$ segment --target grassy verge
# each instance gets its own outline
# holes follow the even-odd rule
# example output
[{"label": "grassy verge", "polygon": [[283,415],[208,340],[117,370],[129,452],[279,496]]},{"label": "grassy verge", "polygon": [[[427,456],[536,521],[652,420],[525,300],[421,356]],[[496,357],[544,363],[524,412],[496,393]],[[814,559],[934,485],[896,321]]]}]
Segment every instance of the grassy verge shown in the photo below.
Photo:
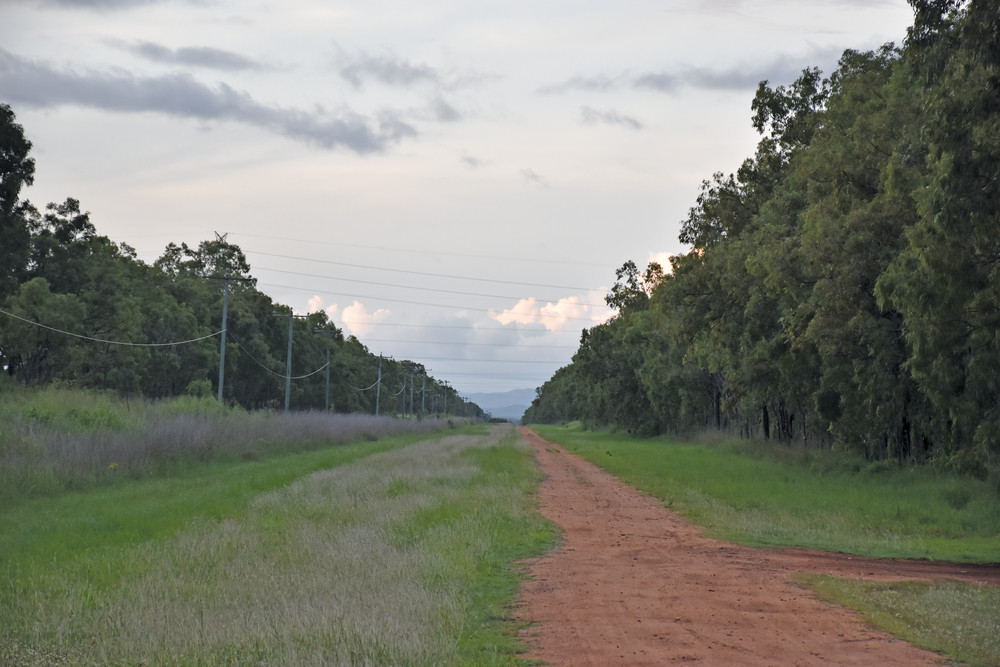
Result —
[{"label": "grassy verge", "polygon": [[911,581],[884,583],[845,580],[827,576],[801,576],[800,581],[816,590],[823,599],[858,610],[872,626],[891,633],[920,647],[947,655],[952,659],[973,665],[996,666],[1000,656],[1000,589],[949,582],[938,584]]},{"label": "grassy verge", "polygon": [[[792,453],[780,446],[770,451],[745,442],[706,446],[550,427],[537,427],[538,434],[557,442],[636,487],[650,493],[718,537],[755,546],[801,546],[878,557],[910,557],[971,562],[1000,562],[1000,499],[993,484],[931,469],[909,469],[860,465],[831,456]],[[936,584],[916,582],[875,583],[809,575],[800,580],[826,599],[858,610],[873,626],[958,661],[995,666],[1000,655],[1000,590],[948,582]]]},{"label": "grassy verge", "polygon": [[125,482],[113,487],[26,501],[0,521],[0,663],[17,665],[66,664],[517,664],[515,626],[505,607],[512,599],[519,579],[513,561],[542,552],[554,540],[552,531],[534,512],[529,492],[538,481],[529,450],[508,428],[476,433],[471,429],[442,438],[383,441],[273,457],[264,462],[219,463],[199,468],[189,475]]},{"label": "grassy verge", "polygon": [[540,426],[537,431],[646,492],[650,493],[721,538],[757,546],[801,546],[878,557],[901,557],[968,562],[1000,562],[1000,497],[991,483],[925,468],[857,467],[814,454],[781,462],[746,444],[735,442],[713,447]]},{"label": "grassy verge", "polygon": [[445,428],[450,423],[435,419],[416,421],[353,414],[247,412],[238,408],[227,408],[210,399],[182,397],[160,402],[136,401],[126,402],[99,392],[47,388],[5,392],[0,401],[0,493],[0,507],[27,498],[112,485],[124,478],[148,478],[188,471],[194,466],[210,463],[257,460],[294,451],[302,451],[362,440],[372,440],[403,433],[428,433]]}]

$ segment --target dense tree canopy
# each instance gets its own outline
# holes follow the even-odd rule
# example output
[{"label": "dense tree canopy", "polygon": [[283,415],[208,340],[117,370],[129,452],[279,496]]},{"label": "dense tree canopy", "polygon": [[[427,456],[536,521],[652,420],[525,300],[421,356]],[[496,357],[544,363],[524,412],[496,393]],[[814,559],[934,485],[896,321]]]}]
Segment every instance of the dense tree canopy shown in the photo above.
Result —
[{"label": "dense tree canopy", "polygon": [[935,456],[980,473],[1000,460],[1000,66],[1000,15],[991,1],[913,0],[915,22],[901,48],[891,44],[870,52],[845,51],[829,78],[809,67],[789,86],[761,83],[751,105],[753,124],[761,136],[756,153],[733,174],[718,173],[707,181],[681,227],[680,240],[692,245],[646,293],[638,293],[638,270],[631,261],[622,266],[608,300],[619,312],[611,321],[585,332],[575,359],[540,388],[526,421],[580,420],[645,433],[716,427],[769,438],[854,449],[873,459],[924,460]]}]

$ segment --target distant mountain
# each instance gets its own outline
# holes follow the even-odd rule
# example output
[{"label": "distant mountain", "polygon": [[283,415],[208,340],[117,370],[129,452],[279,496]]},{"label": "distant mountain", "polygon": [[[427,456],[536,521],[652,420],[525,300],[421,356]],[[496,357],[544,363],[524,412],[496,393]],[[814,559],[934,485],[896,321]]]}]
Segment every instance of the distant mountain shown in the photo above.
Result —
[{"label": "distant mountain", "polygon": [[536,391],[532,389],[520,389],[505,392],[485,393],[477,393],[469,394],[467,398],[478,405],[492,416],[518,422],[536,396]]}]

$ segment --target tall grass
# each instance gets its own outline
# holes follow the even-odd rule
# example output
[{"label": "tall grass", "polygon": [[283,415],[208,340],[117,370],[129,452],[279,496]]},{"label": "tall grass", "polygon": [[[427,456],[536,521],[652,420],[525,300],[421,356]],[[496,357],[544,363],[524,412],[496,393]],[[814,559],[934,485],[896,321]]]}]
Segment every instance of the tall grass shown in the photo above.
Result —
[{"label": "tall grass", "polygon": [[225,408],[212,400],[184,397],[156,403],[137,401],[127,403],[99,393],[51,389],[43,391],[6,392],[0,405],[0,418],[5,426],[0,432],[0,506],[23,498],[89,488],[127,478],[139,478],[210,461],[252,460],[278,453],[360,440],[374,440],[399,433],[428,433],[443,428],[446,423],[436,419],[418,421],[359,415],[343,415],[318,412],[296,413],[246,412],[237,408]]},{"label": "tall grass", "polygon": [[538,426],[539,433],[558,442],[633,485],[660,498],[719,537],[759,546],[801,546],[880,557],[907,557],[968,562],[1000,562],[1000,495],[992,483],[930,468],[867,467],[856,462],[815,454],[790,456],[780,445],[773,453],[741,442],[707,446]]},{"label": "tall grass", "polygon": [[[162,485],[187,508],[178,527],[151,535],[101,540],[81,548],[63,549],[55,560],[47,549],[50,544],[0,523],[0,535],[19,555],[0,566],[0,663],[21,665],[62,664],[259,664],[426,665],[449,664],[517,664],[515,626],[504,606],[513,600],[518,580],[515,560],[539,553],[552,543],[553,532],[534,512],[530,493],[539,479],[528,448],[509,428],[495,427],[487,435],[466,433],[421,441],[320,470],[261,492],[274,479],[245,490],[233,485],[250,468],[261,475],[333,452],[348,451],[352,446],[275,457],[265,462],[218,464],[196,483],[183,484],[184,478],[134,481],[118,487],[72,494],[76,529],[85,526],[88,513],[99,514],[110,497],[139,496],[151,486]],[[221,511],[203,514],[192,508],[218,479],[225,492],[241,498]],[[46,512],[59,512],[58,498],[37,498],[24,506],[41,522]],[[144,514],[122,512],[120,522],[141,521]]]}]

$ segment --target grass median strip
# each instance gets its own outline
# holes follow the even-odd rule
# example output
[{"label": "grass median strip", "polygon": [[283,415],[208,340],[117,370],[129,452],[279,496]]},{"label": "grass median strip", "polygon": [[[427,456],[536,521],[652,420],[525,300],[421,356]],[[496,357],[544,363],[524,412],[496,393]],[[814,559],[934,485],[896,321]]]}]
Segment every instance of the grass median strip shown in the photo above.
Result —
[{"label": "grass median strip", "polygon": [[538,480],[528,447],[508,428],[427,439],[306,474],[283,486],[251,494],[246,502],[221,514],[196,516],[170,536],[92,546],[50,566],[27,567],[7,562],[0,625],[0,663],[47,664],[61,658],[69,664],[440,664],[517,664],[515,629],[504,608],[513,598],[518,579],[513,561],[544,551],[553,541],[553,531],[534,513],[530,493]]}]

